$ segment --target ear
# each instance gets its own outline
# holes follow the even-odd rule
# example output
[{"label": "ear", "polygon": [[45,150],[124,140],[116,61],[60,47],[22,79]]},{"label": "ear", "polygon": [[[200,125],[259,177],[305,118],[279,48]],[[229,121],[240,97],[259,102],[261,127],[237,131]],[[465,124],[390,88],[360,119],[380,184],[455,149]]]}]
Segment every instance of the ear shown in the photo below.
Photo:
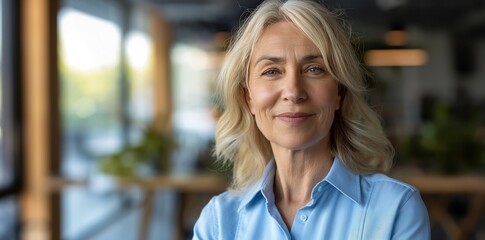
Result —
[{"label": "ear", "polygon": [[341,106],[342,100],[342,96],[341,98],[340,92],[337,96],[336,106],[335,107],[335,111],[339,110]]},{"label": "ear", "polygon": [[338,90],[337,101],[335,111],[340,110],[341,106],[343,103],[344,98],[346,93],[346,88],[342,85],[339,82],[338,86]]}]

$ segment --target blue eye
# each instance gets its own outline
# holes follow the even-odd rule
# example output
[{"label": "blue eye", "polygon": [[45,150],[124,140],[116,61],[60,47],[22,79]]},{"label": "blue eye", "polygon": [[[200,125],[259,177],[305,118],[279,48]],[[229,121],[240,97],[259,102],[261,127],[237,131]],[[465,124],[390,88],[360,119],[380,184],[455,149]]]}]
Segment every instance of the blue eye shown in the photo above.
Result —
[{"label": "blue eye", "polygon": [[268,76],[273,76],[278,74],[279,73],[278,70],[274,69],[269,69],[265,71],[261,74],[263,75]]},{"label": "blue eye", "polygon": [[307,71],[308,73],[315,74],[320,74],[324,72],[324,69],[320,67],[316,66],[312,66],[308,68]]}]

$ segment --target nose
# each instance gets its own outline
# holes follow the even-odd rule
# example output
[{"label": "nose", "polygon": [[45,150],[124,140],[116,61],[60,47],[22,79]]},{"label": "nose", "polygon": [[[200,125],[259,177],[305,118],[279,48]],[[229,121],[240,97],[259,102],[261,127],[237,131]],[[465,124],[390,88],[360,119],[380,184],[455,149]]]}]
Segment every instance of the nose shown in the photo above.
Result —
[{"label": "nose", "polygon": [[283,83],[284,84],[282,92],[282,99],[285,101],[290,101],[293,103],[299,103],[305,101],[308,97],[307,93],[304,87],[304,84],[299,74],[290,74],[292,75],[288,75]]}]

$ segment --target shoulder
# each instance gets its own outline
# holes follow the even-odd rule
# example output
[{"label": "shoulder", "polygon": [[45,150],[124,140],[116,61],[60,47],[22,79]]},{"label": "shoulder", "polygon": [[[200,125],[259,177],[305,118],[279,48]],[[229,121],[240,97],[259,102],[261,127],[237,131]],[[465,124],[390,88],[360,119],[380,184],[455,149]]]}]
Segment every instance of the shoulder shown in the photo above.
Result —
[{"label": "shoulder", "polygon": [[416,190],[416,188],[415,187],[411,185],[396,179],[384,174],[380,173],[374,173],[376,174],[362,175],[362,176],[365,180],[374,183],[378,183],[383,184],[381,183],[387,184],[391,184],[405,188],[411,190]]},{"label": "shoulder", "polygon": [[[430,230],[428,212],[419,192],[414,186],[382,174],[374,174],[362,176],[362,186],[366,195],[366,205],[367,227],[370,229],[378,228],[380,226],[388,226],[390,239],[429,239]],[[390,225],[382,220],[390,218],[394,219]]]},{"label": "shoulder", "polygon": [[384,191],[388,194],[399,195],[411,195],[414,193],[419,193],[418,189],[411,185],[396,179],[383,174],[377,173],[378,174],[364,175],[362,177],[362,181],[363,187],[369,190],[374,192],[376,191],[381,192],[379,191]]},{"label": "shoulder", "polygon": [[[234,234],[238,224],[238,214],[237,212],[241,202],[240,198],[229,190],[212,198],[209,202],[203,209],[194,227],[194,239],[231,239],[233,233]],[[224,226],[224,231],[222,231],[222,226]],[[231,236],[224,236],[229,235]]]},{"label": "shoulder", "polygon": [[214,196],[204,208],[199,219],[203,219],[204,217],[211,218],[223,218],[227,215],[231,215],[236,214],[241,204],[241,199],[238,195],[231,191],[227,191],[215,196]]},{"label": "shoulder", "polygon": [[409,206],[424,205],[419,192],[418,189],[411,185],[390,177],[383,174],[373,174],[369,175],[363,175],[361,179],[361,185],[364,198],[367,202],[370,209],[381,210],[384,208],[398,212],[408,208]]},{"label": "shoulder", "polygon": [[214,196],[208,204],[208,205],[212,205],[213,209],[219,211],[224,211],[224,212],[228,211],[237,210],[241,204],[241,197],[236,193],[231,191],[227,191],[215,196]]}]

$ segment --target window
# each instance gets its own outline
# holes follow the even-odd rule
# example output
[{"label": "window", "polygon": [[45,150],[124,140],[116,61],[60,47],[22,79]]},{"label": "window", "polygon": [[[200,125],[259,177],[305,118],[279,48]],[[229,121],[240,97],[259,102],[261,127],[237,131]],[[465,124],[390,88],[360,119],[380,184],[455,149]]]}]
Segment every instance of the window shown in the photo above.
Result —
[{"label": "window", "polygon": [[[114,151],[122,146],[122,122],[120,118],[119,87],[121,39],[120,28],[112,21],[91,15],[86,9],[73,7],[68,5],[60,10],[58,17],[59,45],[60,101],[63,130],[63,137],[62,176],[71,179],[88,180],[96,174],[96,162],[100,156]],[[98,225],[119,208],[121,203],[116,196],[105,196],[89,189],[67,189],[63,191],[62,215],[63,238],[80,238],[94,231],[93,226]],[[99,7],[104,7],[112,13],[108,16],[114,19],[119,18],[120,11],[113,5],[103,4]]]},{"label": "window", "polygon": [[151,80],[152,42],[143,25],[143,16],[134,9],[129,9],[117,2],[109,1],[86,1],[66,0],[58,15],[60,93],[63,140],[62,175],[66,178],[90,182],[87,188],[67,188],[62,191],[62,225],[63,239],[86,239],[103,233],[108,226],[120,221],[133,204],[134,194],[118,192],[110,188],[106,176],[100,173],[99,162],[104,155],[113,153],[129,142],[137,141],[143,129],[153,117]]},{"label": "window", "polygon": [[[3,1],[0,1],[0,33],[2,36],[0,39],[0,54],[2,58],[0,58],[0,77],[1,75],[0,84],[0,118],[2,118],[4,114],[3,113],[2,109],[3,109],[3,84],[3,27],[2,28],[3,22],[3,12],[2,14],[3,6]],[[4,188],[7,184],[6,183],[8,178],[7,174],[8,174],[6,163],[3,156],[3,148],[4,147],[0,148],[0,188]],[[3,145],[3,139],[2,135],[3,125],[1,121],[0,123],[0,145],[4,146]]]},{"label": "window", "polygon": [[207,170],[211,149],[213,143],[215,127],[214,105],[212,95],[215,89],[215,82],[224,53],[212,50],[207,50],[195,43],[178,43],[173,48],[171,56],[172,60],[173,78],[174,109],[173,120],[174,126],[180,146],[177,152],[174,170],[183,173],[201,171]]},{"label": "window", "polygon": [[18,5],[17,1],[0,0],[0,5],[0,78],[0,219],[2,219],[2,224],[0,224],[0,239],[17,239],[19,233],[18,196],[20,189],[20,163],[21,159],[20,118],[20,91],[19,67],[18,22]]}]

